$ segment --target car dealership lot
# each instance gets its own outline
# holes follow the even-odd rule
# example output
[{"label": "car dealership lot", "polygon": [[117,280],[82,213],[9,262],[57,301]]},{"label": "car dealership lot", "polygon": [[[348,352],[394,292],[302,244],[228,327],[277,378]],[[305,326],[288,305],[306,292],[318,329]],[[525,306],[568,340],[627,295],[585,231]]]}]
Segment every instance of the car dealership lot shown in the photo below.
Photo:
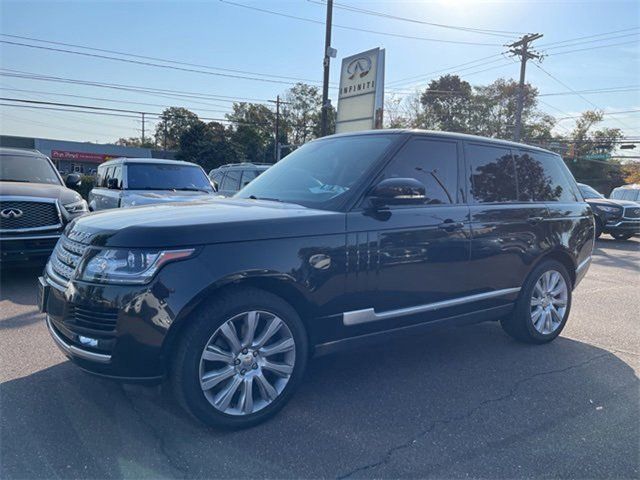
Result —
[{"label": "car dealership lot", "polygon": [[637,478],[639,474],[639,362],[640,241],[618,242],[606,238],[598,242],[592,267],[575,294],[570,321],[560,338],[549,345],[535,346],[517,344],[495,324],[435,331],[427,335],[313,360],[299,392],[277,417],[253,429],[235,432],[210,430],[186,416],[160,388],[124,386],[86,374],[70,364],[54,345],[35,306],[36,269],[2,273],[0,319],[0,478],[90,477],[94,478],[191,477],[275,478],[324,477],[600,477]]}]

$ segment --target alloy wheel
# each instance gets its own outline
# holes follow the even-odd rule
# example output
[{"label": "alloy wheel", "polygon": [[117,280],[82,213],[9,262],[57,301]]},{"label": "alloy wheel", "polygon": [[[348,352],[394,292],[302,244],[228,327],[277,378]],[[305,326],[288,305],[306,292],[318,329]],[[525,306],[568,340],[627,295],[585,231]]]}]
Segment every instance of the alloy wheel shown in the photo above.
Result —
[{"label": "alloy wheel", "polygon": [[295,341],[289,328],[284,321],[275,314],[264,311],[248,311],[234,316],[221,325],[209,339],[201,355],[199,372],[202,391],[211,405],[220,412],[231,415],[250,415],[268,406],[283,392],[293,373],[296,356]]},{"label": "alloy wheel", "polygon": [[541,275],[534,287],[530,303],[530,314],[532,323],[535,329],[540,333],[544,335],[549,335],[559,328],[563,321],[566,313],[568,300],[568,286],[562,274],[555,270],[548,270]]}]

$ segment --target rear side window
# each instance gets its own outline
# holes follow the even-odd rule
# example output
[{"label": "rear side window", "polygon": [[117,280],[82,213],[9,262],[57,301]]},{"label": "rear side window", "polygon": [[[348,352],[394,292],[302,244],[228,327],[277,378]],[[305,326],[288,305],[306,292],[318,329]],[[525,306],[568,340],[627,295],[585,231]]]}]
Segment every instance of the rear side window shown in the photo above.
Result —
[{"label": "rear side window", "polygon": [[550,201],[567,202],[575,202],[576,198],[568,177],[561,159],[555,155],[538,152],[520,152],[516,160],[519,200],[524,201],[546,202]]},{"label": "rear side window", "polygon": [[517,191],[515,163],[510,149],[506,148],[476,144],[467,144],[466,150],[472,198],[475,203],[516,202],[518,197]]},{"label": "rear side window", "polygon": [[242,174],[242,179],[241,186],[243,187],[245,186],[258,176],[259,172],[256,170],[244,170]]},{"label": "rear side window", "polygon": [[427,204],[447,204],[456,203],[458,168],[457,142],[421,139],[411,139],[391,161],[384,170],[382,178],[413,178],[424,184],[426,190]]},{"label": "rear side window", "polygon": [[221,186],[221,190],[237,191],[239,189],[241,173],[241,170],[229,170],[226,175],[222,182]]}]

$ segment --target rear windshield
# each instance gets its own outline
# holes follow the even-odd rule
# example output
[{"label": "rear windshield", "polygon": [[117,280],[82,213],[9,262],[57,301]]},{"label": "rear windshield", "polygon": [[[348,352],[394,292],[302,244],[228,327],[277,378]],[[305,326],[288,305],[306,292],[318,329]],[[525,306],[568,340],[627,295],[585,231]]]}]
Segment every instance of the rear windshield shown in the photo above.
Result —
[{"label": "rear windshield", "polygon": [[37,156],[25,155],[6,155],[0,155],[0,181],[9,181],[29,183],[37,183],[61,185],[60,179],[51,163],[46,158]]},{"label": "rear windshield", "polygon": [[209,180],[205,173],[200,167],[189,165],[159,164],[137,164],[133,163],[127,165],[127,188],[134,190],[186,190],[213,192],[213,189]]}]

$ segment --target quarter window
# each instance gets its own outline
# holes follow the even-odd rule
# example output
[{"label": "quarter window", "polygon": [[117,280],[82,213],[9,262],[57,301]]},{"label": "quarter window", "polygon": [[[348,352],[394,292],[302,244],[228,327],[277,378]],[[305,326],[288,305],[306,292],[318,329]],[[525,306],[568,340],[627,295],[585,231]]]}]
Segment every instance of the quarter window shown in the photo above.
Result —
[{"label": "quarter window", "polygon": [[564,170],[561,159],[555,155],[538,152],[522,152],[517,158],[517,177],[519,197],[520,201],[532,201],[543,202],[547,201],[574,202],[576,198],[572,191],[567,174]]},{"label": "quarter window", "polygon": [[456,198],[458,169],[457,142],[421,139],[412,139],[393,159],[385,169],[381,179],[392,178],[414,178],[425,185],[427,204],[447,204],[456,203]]},{"label": "quarter window", "polygon": [[472,197],[475,203],[516,202],[518,197],[517,193],[515,164],[510,149],[492,146],[475,144],[467,144],[466,152],[470,173],[469,173]]}]

